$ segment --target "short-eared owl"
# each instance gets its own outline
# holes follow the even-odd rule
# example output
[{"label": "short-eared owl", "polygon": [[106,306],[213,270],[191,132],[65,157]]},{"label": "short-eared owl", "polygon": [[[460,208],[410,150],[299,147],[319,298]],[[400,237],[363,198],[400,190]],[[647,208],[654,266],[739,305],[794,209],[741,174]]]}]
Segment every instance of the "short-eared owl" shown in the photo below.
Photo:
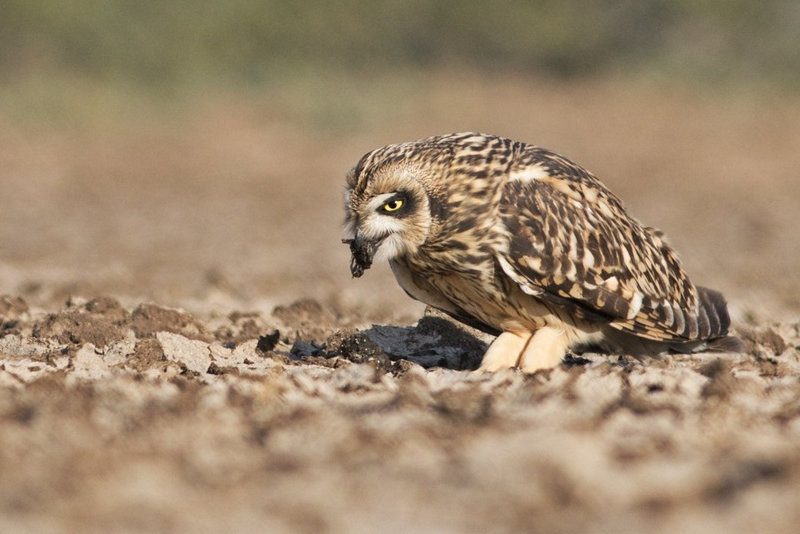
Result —
[{"label": "short-eared owl", "polygon": [[459,133],[381,147],[365,155],[347,176],[346,221],[353,277],[360,277],[376,255],[387,258],[400,285],[411,297],[441,310],[467,324],[498,336],[485,355],[480,369],[491,370],[516,366],[527,372],[558,365],[567,351],[593,347],[606,351],[633,354],[658,354],[669,350],[687,352],[707,349],[736,350],[738,340],[726,336],[730,321],[722,294],[691,283],[676,255],[657,230],[642,225],[627,214],[620,200],[589,172],[561,156],[541,148],[505,138],[474,133]]}]

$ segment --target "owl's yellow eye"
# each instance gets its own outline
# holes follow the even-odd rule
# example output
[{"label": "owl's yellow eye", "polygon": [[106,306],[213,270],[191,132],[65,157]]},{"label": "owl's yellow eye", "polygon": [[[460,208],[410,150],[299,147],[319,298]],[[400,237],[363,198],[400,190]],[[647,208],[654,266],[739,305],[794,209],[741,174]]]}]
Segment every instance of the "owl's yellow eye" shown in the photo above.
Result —
[{"label": "owl's yellow eye", "polygon": [[387,202],[383,205],[383,210],[387,212],[392,212],[396,211],[402,207],[404,203],[402,199],[394,199]]}]

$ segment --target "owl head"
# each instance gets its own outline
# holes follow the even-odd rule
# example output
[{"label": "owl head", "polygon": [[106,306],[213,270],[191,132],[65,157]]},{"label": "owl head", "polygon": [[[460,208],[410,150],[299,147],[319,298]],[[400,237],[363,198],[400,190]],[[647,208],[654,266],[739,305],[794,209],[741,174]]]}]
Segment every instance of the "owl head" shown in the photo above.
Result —
[{"label": "owl head", "polygon": [[413,255],[429,237],[432,222],[430,196],[425,184],[428,178],[425,168],[408,158],[402,157],[402,151],[398,146],[379,149],[364,156],[357,166],[348,174],[345,195],[345,230],[348,236],[343,242],[349,245],[352,254],[351,272],[354,277],[360,277],[369,268],[375,256],[389,260],[406,255]]}]

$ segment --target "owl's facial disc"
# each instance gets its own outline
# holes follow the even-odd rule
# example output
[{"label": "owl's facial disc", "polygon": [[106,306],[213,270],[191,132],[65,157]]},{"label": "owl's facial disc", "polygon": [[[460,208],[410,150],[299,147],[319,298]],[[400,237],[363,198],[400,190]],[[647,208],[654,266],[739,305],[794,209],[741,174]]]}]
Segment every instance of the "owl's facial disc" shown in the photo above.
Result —
[{"label": "owl's facial disc", "polygon": [[405,191],[396,191],[375,196],[370,200],[361,211],[354,229],[354,237],[350,239],[343,239],[343,243],[348,244],[351,252],[351,274],[355,277],[360,277],[366,269],[371,267],[373,260],[380,249],[382,255],[389,259],[399,256],[407,251],[406,238],[409,223],[406,219],[413,211],[415,203],[414,198]]}]

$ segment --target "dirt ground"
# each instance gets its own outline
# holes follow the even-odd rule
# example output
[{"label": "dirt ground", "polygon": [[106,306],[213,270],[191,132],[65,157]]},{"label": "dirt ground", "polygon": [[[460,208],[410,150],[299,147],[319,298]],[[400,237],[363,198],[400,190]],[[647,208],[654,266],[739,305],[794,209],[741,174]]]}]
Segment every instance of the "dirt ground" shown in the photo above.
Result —
[{"label": "dirt ground", "polygon": [[[380,79],[337,107],[271,93],[218,93],[198,96],[173,108],[97,101],[97,112],[74,118],[30,105],[25,116],[0,106],[0,420],[0,532],[636,532],[796,532],[800,515],[800,98],[774,92],[743,92],[603,81],[563,85],[513,77],[501,80],[449,73],[412,84]],[[597,173],[639,219],[666,232],[695,282],[722,290],[747,353],[679,355],[661,359],[587,354],[530,377],[511,370],[490,376],[472,374],[487,341],[430,314],[399,291],[387,266],[377,265],[359,280],[351,279],[340,230],[344,174],[364,152],[383,144],[465,129],[486,131],[536,143],[564,154]]]}]

